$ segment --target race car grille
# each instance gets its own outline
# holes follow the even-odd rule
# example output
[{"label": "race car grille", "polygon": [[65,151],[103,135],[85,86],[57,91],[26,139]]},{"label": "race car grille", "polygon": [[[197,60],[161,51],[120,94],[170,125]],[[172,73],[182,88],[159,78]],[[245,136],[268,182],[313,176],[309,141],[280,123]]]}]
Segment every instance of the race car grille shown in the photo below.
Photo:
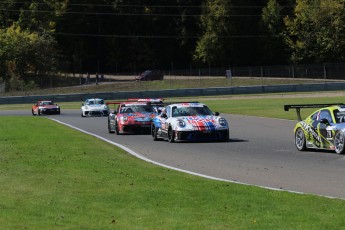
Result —
[{"label": "race car grille", "polygon": [[48,108],[50,109],[46,109],[42,111],[42,113],[51,114],[59,113],[60,111],[60,109],[54,108]]},{"label": "race car grille", "polygon": [[102,114],[102,112],[100,111],[90,111],[89,115],[90,114],[92,116],[101,116]]},{"label": "race car grille", "polygon": [[127,125],[123,127],[123,131],[127,133],[150,133],[151,129],[151,127],[149,126],[141,127],[143,126],[131,125]]}]

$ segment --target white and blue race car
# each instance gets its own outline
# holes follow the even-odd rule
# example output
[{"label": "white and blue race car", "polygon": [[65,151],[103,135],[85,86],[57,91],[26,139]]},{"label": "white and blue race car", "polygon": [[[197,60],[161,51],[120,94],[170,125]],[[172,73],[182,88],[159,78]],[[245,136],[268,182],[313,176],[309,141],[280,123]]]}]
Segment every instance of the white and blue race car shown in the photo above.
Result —
[{"label": "white and blue race car", "polygon": [[92,98],[90,99],[86,99],[84,103],[82,104],[81,109],[81,117],[92,116],[108,116],[109,112],[109,108],[105,103],[103,99],[97,98]]},{"label": "white and blue race car", "polygon": [[184,103],[177,103],[168,105],[162,110],[161,114],[155,117],[151,126],[151,134],[154,141],[161,139],[168,140],[169,142],[180,141],[211,141],[215,140],[224,141],[229,141],[229,125],[225,118],[220,117],[218,112],[213,113],[206,105],[198,102],[188,102]]}]

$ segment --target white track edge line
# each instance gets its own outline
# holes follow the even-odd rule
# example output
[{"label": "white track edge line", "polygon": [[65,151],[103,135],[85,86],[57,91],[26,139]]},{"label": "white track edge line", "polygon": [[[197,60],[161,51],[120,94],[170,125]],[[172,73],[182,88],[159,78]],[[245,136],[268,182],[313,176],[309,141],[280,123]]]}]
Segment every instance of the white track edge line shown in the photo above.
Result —
[{"label": "white track edge line", "polygon": [[239,182],[237,181],[220,178],[215,177],[190,171],[171,166],[154,161],[139,154],[125,146],[115,142],[109,140],[103,137],[98,135],[79,128],[74,126],[55,119],[49,118],[49,119],[79,131],[86,134],[93,136],[108,143],[118,147],[124,150],[133,156],[145,161],[162,167],[181,172],[196,176],[213,180],[221,181],[226,182],[242,185],[248,186],[252,186],[266,189],[276,191],[287,192],[296,194],[307,195],[313,195],[332,199],[336,199],[345,200],[344,198],[341,198],[329,196],[314,194],[312,194],[301,192],[290,190],[280,189],[272,187],[256,185],[247,183]]}]

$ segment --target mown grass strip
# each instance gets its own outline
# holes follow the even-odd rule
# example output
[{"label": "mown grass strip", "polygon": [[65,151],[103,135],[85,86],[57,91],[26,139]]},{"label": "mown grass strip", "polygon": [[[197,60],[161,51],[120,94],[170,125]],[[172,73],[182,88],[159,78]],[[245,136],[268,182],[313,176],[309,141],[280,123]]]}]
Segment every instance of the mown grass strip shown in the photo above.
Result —
[{"label": "mown grass strip", "polygon": [[345,225],[345,201],[309,195],[303,195],[267,190],[260,188],[210,180],[189,175],[156,166],[140,160],[111,145],[42,117],[0,117],[0,184],[0,225],[2,229],[205,229],[339,229]]},{"label": "mown grass strip", "polygon": [[68,87],[64,87],[41,89],[36,89],[29,91],[20,91],[0,93],[1,96],[38,95],[56,94],[85,93],[105,92],[124,91],[133,91],[154,90],[173,89],[196,88],[215,87],[238,86],[269,85],[290,84],[322,83],[326,81],[323,79],[300,79],[268,78],[255,78],[237,77],[230,79],[225,78],[225,76],[221,78],[217,77],[204,77],[202,76],[198,78],[192,77],[183,77],[182,79],[179,77],[168,77],[161,81],[152,81],[136,82],[133,75],[132,80],[126,81],[121,81],[105,83],[101,83],[98,85],[93,84]]},{"label": "mown grass strip", "polygon": [[[170,98],[166,100],[166,102],[181,101],[199,101],[207,104],[213,111],[217,111],[221,113],[246,115],[285,119],[296,120],[297,118],[295,110],[284,111],[283,106],[286,104],[304,104],[327,103],[345,103],[345,100],[342,92],[338,92],[343,96],[331,96],[324,92],[315,92],[308,95],[304,94],[271,94],[249,95],[234,96],[228,95],[210,97],[188,98]],[[0,110],[26,110],[31,111],[31,104],[22,104],[18,105],[0,105]],[[81,102],[65,102],[61,103],[57,103],[62,107],[62,113],[66,109],[80,109],[81,105]],[[316,109],[303,109],[301,112],[302,118],[312,113]]]}]

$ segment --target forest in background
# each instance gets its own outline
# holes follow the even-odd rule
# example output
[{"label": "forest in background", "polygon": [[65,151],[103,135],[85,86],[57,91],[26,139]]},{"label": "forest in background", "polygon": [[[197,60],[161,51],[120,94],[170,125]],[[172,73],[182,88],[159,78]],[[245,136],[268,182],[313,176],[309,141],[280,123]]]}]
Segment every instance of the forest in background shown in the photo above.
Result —
[{"label": "forest in background", "polygon": [[344,62],[345,36],[345,0],[259,0],[255,1],[241,0],[99,0],[35,0],[29,1],[1,0],[0,5],[0,78],[9,85],[30,84],[25,80],[28,75],[48,76],[58,72],[83,73],[89,72],[110,73],[135,73],[148,69],[179,69],[220,67],[229,66],[248,66],[337,62]]}]

